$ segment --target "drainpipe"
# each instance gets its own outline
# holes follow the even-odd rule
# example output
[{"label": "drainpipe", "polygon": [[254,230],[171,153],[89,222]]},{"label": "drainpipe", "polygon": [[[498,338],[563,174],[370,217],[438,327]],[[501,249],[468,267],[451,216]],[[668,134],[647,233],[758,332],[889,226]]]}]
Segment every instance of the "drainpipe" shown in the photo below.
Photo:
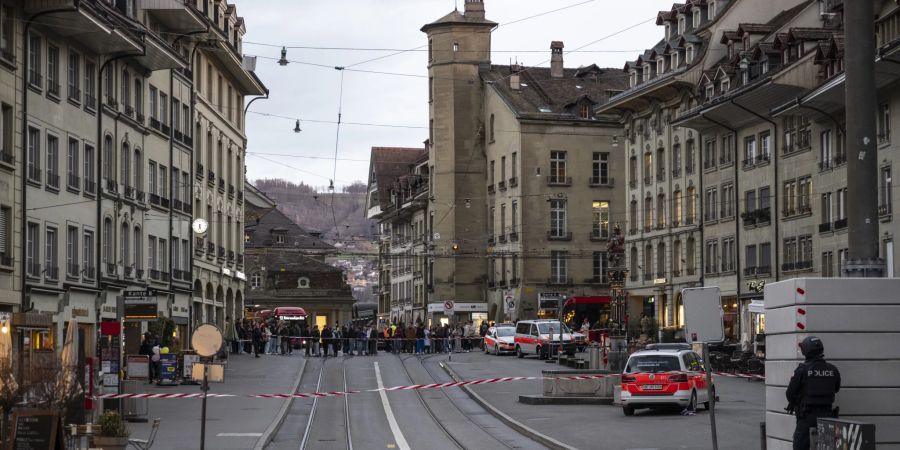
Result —
[{"label": "drainpipe", "polygon": [[[21,136],[23,153],[27,152],[28,110],[28,99],[29,95],[28,84],[29,58],[27,57],[29,50],[29,29],[37,18],[44,15],[69,12],[78,12],[80,7],[80,0],[74,0],[74,8],[63,8],[48,10],[34,14],[26,19],[23,32],[24,46],[24,69],[22,73],[22,123]],[[25,234],[27,230],[27,168],[28,160],[27,155],[23,155],[22,161],[21,184],[22,205],[21,228],[21,233]],[[32,310],[27,292],[26,260],[24,256],[24,245],[21,260],[21,311]]]}]

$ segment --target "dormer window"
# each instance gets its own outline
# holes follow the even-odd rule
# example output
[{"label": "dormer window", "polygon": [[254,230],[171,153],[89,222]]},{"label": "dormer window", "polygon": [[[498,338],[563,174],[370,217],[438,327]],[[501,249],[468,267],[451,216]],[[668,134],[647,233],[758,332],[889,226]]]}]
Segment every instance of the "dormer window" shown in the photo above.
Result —
[{"label": "dormer window", "polygon": [[734,57],[734,43],[733,41],[729,41],[727,48],[728,52],[728,57],[729,59],[733,59]]},{"label": "dormer window", "polygon": [[580,116],[582,119],[586,119],[590,118],[590,105],[587,103],[582,103],[580,106]]},{"label": "dormer window", "polygon": [[657,76],[658,76],[662,75],[665,71],[665,62],[664,57],[661,57],[657,59]]},{"label": "dormer window", "polygon": [[708,2],[707,15],[707,19],[709,20],[713,20],[713,19],[716,15],[716,2],[717,1],[713,0]]},{"label": "dormer window", "polygon": [[284,233],[277,233],[273,236],[275,237],[275,242],[279,244],[284,244],[285,242],[285,237]]},{"label": "dormer window", "polygon": [[686,27],[686,20],[684,16],[683,15],[679,15],[678,20],[678,33],[680,34],[684,34]]},{"label": "dormer window", "polygon": [[730,80],[726,78],[721,81],[720,85],[720,89],[723,94],[728,92],[730,88]]},{"label": "dormer window", "polygon": [[695,7],[693,11],[693,24],[692,22],[693,27],[698,27],[701,23],[701,11],[699,7]]},{"label": "dormer window", "polygon": [[744,36],[742,41],[743,49],[744,51],[748,51],[750,46],[749,36]]},{"label": "dormer window", "polygon": [[709,100],[713,99],[715,95],[715,88],[714,84],[710,82],[706,87],[706,99]]},{"label": "dormer window", "polygon": [[665,33],[665,35],[667,42],[670,38],[671,40],[671,27],[670,23],[666,22],[664,25]]},{"label": "dormer window", "polygon": [[768,58],[764,58],[762,61],[761,73],[765,74],[769,72],[769,62]]},{"label": "dormer window", "polygon": [[686,53],[685,62],[690,65],[693,61],[694,53],[693,45],[692,44],[688,44],[687,46],[686,44]]},{"label": "dormer window", "polygon": [[638,84],[638,80],[637,71],[635,70],[631,70],[630,75],[630,87],[634,87]]},{"label": "dormer window", "polygon": [[251,234],[249,233],[245,233],[244,238],[245,243],[248,242],[250,242],[251,238]]},{"label": "dormer window", "polygon": [[299,279],[298,277],[298,283],[297,288],[302,289],[306,289],[310,287],[310,282],[309,278],[304,277],[300,277]]},{"label": "dormer window", "polygon": [[650,64],[649,66],[649,63],[643,66],[643,72],[644,78],[643,76],[644,81],[648,81],[651,77]]},{"label": "dormer window", "polygon": [[802,42],[798,42],[796,50],[796,54],[799,59],[804,53],[804,47]]},{"label": "dormer window", "polygon": [[671,67],[673,70],[677,69],[680,65],[679,57],[679,53],[678,51],[674,51],[671,55]]}]

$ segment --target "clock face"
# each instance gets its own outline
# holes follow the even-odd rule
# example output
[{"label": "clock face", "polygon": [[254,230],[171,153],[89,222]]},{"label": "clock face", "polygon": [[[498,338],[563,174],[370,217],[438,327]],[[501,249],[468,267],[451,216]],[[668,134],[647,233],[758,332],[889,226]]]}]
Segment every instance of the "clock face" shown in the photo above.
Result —
[{"label": "clock face", "polygon": [[205,233],[208,228],[208,223],[205,219],[197,218],[192,222],[192,228],[195,233],[200,234]]}]

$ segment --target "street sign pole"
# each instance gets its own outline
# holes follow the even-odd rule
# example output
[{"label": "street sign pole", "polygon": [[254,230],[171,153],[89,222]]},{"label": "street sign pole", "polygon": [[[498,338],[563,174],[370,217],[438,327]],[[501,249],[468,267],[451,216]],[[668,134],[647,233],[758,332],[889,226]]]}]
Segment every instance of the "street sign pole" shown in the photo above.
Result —
[{"label": "street sign pole", "polygon": [[703,358],[705,367],[707,387],[707,397],[709,406],[711,433],[713,450],[718,450],[717,433],[717,429],[715,417],[715,405],[716,401],[715,392],[713,388],[711,371],[711,367],[709,359],[709,345],[707,342],[703,342]]}]

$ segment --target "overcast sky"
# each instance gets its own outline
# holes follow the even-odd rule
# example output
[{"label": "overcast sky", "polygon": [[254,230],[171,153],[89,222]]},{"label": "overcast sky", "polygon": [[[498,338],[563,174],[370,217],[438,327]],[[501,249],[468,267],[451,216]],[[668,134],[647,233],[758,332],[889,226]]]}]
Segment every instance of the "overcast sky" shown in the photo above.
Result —
[{"label": "overcast sky", "polygon": [[[427,76],[426,36],[418,29],[454,10],[454,0],[233,0],[247,24],[243,53],[259,56],[256,73],[270,90],[270,99],[253,102],[246,120],[248,140],[247,179],[278,178],[325,187],[332,177],[339,188],[357,180],[365,182],[371,146],[420,146],[427,137],[427,78],[344,71],[342,121],[348,122],[419,127],[407,128],[342,124],[337,149],[337,175],[333,177],[337,119],[341,87],[341,72],[329,67],[351,65],[396,52],[380,49],[420,49],[351,67],[355,69]],[[604,0],[485,0],[487,18],[500,24],[492,38],[492,63],[506,64],[515,59],[527,66],[548,66],[550,41],[563,40],[567,52],[599,40],[578,52],[564,54],[567,68],[596,63],[601,67],[620,67],[662,38],[662,31],[653,20],[657,11],[671,8],[671,0],[636,0],[628,2]],[[358,50],[298,48],[288,48],[287,60],[295,61],[283,67],[276,63],[281,46],[354,48]],[[302,133],[293,133],[294,120],[257,114],[253,112],[301,119]],[[642,22],[640,26],[611,37],[603,38]],[[460,11],[465,0],[458,0]],[[328,66],[319,67],[301,62]]]}]

